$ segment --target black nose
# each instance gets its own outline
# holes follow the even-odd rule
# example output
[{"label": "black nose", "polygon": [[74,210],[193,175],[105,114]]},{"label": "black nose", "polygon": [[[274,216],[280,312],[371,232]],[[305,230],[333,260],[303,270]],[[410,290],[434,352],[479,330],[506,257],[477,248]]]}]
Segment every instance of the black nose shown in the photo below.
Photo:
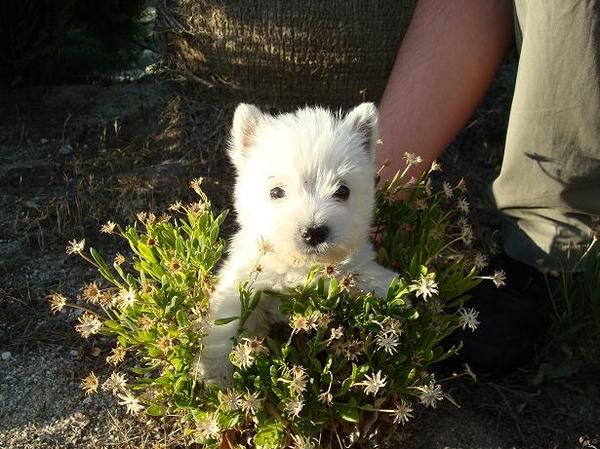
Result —
[{"label": "black nose", "polygon": [[315,246],[319,244],[324,242],[327,238],[329,234],[329,228],[326,226],[319,226],[317,227],[312,227],[302,230],[301,235],[302,239],[310,246]]}]

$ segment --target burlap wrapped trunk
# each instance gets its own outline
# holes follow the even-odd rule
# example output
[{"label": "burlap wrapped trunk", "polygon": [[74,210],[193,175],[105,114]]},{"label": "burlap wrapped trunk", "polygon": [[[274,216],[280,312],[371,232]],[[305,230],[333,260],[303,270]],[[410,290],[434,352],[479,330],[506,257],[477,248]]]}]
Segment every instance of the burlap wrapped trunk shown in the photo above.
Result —
[{"label": "burlap wrapped trunk", "polygon": [[401,41],[413,12],[416,0],[359,0],[307,0],[247,0],[174,0],[159,7],[165,38],[163,48],[171,67],[191,78],[208,84],[228,84],[236,89],[240,100],[280,108],[286,108],[315,103],[337,107],[351,105],[365,100],[378,101],[382,93]]}]

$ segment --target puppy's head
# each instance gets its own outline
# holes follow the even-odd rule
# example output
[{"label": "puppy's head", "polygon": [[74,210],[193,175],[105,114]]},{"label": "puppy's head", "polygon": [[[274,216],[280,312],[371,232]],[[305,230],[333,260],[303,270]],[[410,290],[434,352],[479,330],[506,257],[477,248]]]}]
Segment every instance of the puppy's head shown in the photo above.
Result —
[{"label": "puppy's head", "polygon": [[377,111],[373,103],[363,103],[345,115],[336,114],[321,108],[303,108],[294,113],[274,116],[264,113],[254,106],[241,104],[236,108],[231,134],[230,156],[237,172],[235,192],[235,204],[240,225],[247,237],[267,240],[280,257],[306,261],[334,263],[343,260],[367,241],[374,198],[374,155],[377,138]]}]

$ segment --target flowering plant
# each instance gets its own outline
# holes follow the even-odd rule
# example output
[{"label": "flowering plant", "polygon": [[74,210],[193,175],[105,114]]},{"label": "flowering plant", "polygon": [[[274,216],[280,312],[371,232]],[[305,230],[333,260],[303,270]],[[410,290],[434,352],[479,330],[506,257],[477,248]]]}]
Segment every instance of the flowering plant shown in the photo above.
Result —
[{"label": "flowering plant", "polygon": [[[306,448],[319,446],[340,447],[365,436],[376,436],[381,424],[408,422],[417,406],[433,407],[447,395],[427,367],[458,351],[457,347],[444,348],[441,341],[459,327],[477,328],[477,311],[463,307],[466,292],[485,277],[477,275],[486,258],[469,250],[473,235],[465,217],[455,220],[458,210],[468,214],[468,202],[459,197],[456,210],[446,207],[463,184],[453,187],[445,183],[440,193],[434,193],[430,177],[404,182],[405,172],[384,186],[377,194],[375,233],[379,262],[401,273],[391,282],[385,299],[360,290],[351,273],[342,273],[334,266],[315,266],[303,284],[288,292],[268,293],[279,297],[281,312],[289,317],[289,325],[274,328],[268,337],[262,338],[243,332],[243,323],[260,299],[261,292],[252,290],[253,281],[261,270],[249,274],[249,281],[240,286],[241,332],[229,357],[236,368],[231,389],[223,390],[197,380],[197,360],[206,326],[206,314],[213,282],[213,271],[225,247],[218,230],[226,214],[215,215],[197,179],[191,183],[201,200],[185,206],[178,202],[170,207],[177,217],[140,212],[137,223],[124,229],[111,221],[102,227],[103,232],[120,234],[128,243],[133,254],[130,263],[118,253],[110,266],[94,248],[86,256],[83,242],[72,241],[67,249],[94,264],[109,286],[90,283],[82,291],[86,311],[75,328],[86,338],[97,333],[115,336],[117,344],[105,361],[116,368],[101,387],[113,392],[129,412],[174,418],[174,422],[187,438],[210,447]],[[101,383],[93,372],[81,383],[87,392],[95,392]],[[67,305],[65,297],[57,293],[50,300],[55,312]],[[502,273],[495,273],[494,282],[502,283]],[[408,166],[418,162],[407,155]]]}]

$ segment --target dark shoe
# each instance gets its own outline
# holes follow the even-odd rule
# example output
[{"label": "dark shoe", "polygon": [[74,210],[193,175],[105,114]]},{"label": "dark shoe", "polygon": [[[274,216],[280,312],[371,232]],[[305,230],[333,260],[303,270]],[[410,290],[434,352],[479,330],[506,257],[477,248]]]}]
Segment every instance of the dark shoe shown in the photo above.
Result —
[{"label": "dark shoe", "polygon": [[549,327],[551,306],[548,282],[554,283],[536,269],[506,256],[499,256],[490,265],[494,268],[506,271],[506,286],[498,288],[490,281],[485,281],[469,292],[472,298],[466,305],[479,311],[478,319],[481,323],[475,332],[460,329],[447,339],[447,344],[456,344],[462,340],[463,347],[457,357],[450,361],[450,367],[467,362],[476,374],[491,377],[505,375],[531,361],[537,350],[544,342]]}]

